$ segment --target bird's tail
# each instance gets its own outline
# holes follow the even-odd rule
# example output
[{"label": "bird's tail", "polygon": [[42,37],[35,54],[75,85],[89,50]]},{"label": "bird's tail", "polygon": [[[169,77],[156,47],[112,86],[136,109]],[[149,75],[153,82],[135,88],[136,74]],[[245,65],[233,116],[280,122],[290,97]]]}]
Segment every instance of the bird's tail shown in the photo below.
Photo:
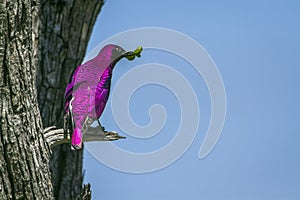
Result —
[{"label": "bird's tail", "polygon": [[71,149],[74,150],[78,150],[82,148],[82,134],[81,129],[77,128],[75,128],[73,132],[72,139],[71,143],[72,143]]}]

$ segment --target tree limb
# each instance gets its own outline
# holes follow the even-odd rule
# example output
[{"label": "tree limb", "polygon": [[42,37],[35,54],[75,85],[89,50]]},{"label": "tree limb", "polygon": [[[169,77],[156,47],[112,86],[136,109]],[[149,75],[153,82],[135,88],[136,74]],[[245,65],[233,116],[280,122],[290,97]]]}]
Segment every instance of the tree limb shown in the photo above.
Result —
[{"label": "tree limb", "polygon": [[91,185],[89,184],[84,184],[84,186],[82,190],[81,195],[76,199],[79,200],[91,200],[91,192],[92,194],[91,189]]},{"label": "tree limb", "polygon": [[[110,132],[106,131],[103,127],[97,126],[95,127],[91,127],[86,131],[88,132],[83,135],[83,142],[102,141],[111,141],[120,139],[124,139],[126,137],[121,136],[116,132]],[[44,129],[44,136],[51,148],[57,145],[59,145],[65,143],[70,143],[71,141],[71,135],[69,131],[66,133],[63,128],[56,128],[56,126],[52,126]]]}]

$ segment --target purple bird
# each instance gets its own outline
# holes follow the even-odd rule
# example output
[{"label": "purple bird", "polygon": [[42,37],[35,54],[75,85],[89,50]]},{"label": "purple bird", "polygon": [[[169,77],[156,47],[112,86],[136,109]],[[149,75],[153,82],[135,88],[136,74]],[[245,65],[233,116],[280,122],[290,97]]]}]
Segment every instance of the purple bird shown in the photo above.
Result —
[{"label": "purple bird", "polygon": [[72,137],[71,142],[72,144],[71,149],[81,149],[82,147],[83,135],[94,121],[97,121],[103,112],[109,96],[111,83],[112,73],[114,67],[119,60],[125,57],[129,60],[133,60],[135,56],[139,57],[143,47],[139,46],[136,50],[127,52],[118,45],[110,44],[102,48],[96,57],[77,67],[72,74],[65,91],[65,117],[64,128],[66,132],[69,127],[69,122],[72,121]]}]

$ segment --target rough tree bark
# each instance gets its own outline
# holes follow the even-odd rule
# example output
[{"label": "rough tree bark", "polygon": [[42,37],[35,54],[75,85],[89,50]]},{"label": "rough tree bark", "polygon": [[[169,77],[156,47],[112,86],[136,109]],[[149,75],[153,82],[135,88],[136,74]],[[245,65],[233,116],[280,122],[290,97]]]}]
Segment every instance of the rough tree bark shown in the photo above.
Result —
[{"label": "rough tree bark", "polygon": [[33,38],[38,8],[37,2],[32,0],[14,1],[7,0],[0,2],[0,90],[0,109],[1,113],[0,118],[0,184],[0,199],[53,199],[53,191],[48,163],[50,152],[48,145],[45,141],[43,135],[42,123],[38,106],[35,84],[36,71],[37,67],[36,56],[37,44]]},{"label": "rough tree bark", "polygon": [[[64,90],[72,70],[82,62],[93,26],[103,4],[103,0],[40,0],[41,4],[39,18],[40,22],[39,41],[39,65],[37,86],[38,88],[38,100],[41,112],[44,127],[53,126],[62,127],[63,123],[63,104]],[[82,172],[82,167],[83,151],[70,151],[70,144],[65,144],[54,147],[50,163],[50,167],[52,174],[52,179],[54,190],[54,195],[56,199],[75,199],[81,193],[83,177]]]},{"label": "rough tree bark", "polygon": [[[56,199],[74,199],[81,194],[82,182],[82,152],[69,151],[70,145],[61,145],[54,149],[51,163],[52,183],[48,162],[51,151],[43,135],[43,128],[51,125],[62,126],[63,104],[63,93],[68,77],[75,66],[79,65],[82,61],[91,31],[97,16],[103,4],[103,0],[39,0],[0,0],[0,7],[0,118],[0,199],[53,199],[53,193]],[[86,191],[84,199],[90,199],[88,184],[82,192]],[[38,79],[36,84],[36,76],[38,72]]]}]

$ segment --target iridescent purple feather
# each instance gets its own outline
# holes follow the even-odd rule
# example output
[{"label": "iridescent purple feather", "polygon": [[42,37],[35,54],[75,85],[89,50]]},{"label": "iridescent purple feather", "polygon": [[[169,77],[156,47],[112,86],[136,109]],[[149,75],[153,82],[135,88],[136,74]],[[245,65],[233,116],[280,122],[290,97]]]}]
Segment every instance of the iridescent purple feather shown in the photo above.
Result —
[{"label": "iridescent purple feather", "polygon": [[79,150],[82,146],[82,134],[84,134],[83,126],[89,127],[93,121],[97,120],[101,115],[104,109],[108,99],[110,90],[112,71],[114,66],[121,56],[125,51],[120,47],[116,45],[106,45],[99,53],[96,57],[76,68],[65,91],[65,108],[66,113],[70,112],[74,128],[72,136],[72,147]]}]

